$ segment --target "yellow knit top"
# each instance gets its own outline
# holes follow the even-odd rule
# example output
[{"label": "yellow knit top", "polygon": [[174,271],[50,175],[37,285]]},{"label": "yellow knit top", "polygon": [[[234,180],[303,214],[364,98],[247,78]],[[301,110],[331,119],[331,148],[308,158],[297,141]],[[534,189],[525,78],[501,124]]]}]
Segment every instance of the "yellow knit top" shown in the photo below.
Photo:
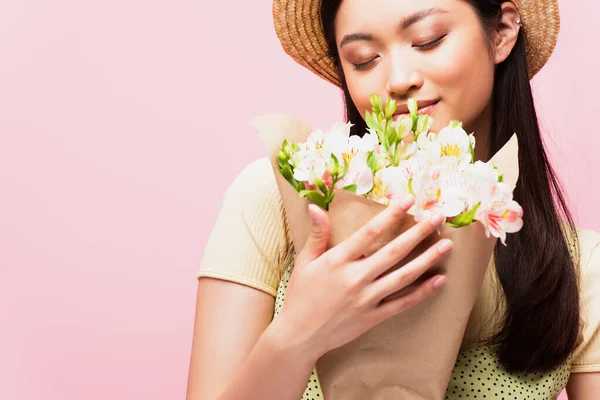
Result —
[{"label": "yellow knit top", "polygon": [[[267,158],[260,158],[248,164],[237,176],[226,191],[218,218],[206,245],[197,277],[208,277],[226,280],[255,288],[276,297],[283,277],[293,261],[294,251],[292,241],[283,206],[272,168]],[[600,233],[592,230],[577,229],[580,249],[580,297],[583,322],[583,341],[572,354],[570,372],[600,372]],[[494,268],[488,268],[488,273],[468,324],[461,351],[477,348],[480,340],[491,336],[499,321],[498,305],[504,300],[498,297],[502,290],[497,290],[499,284]]]}]

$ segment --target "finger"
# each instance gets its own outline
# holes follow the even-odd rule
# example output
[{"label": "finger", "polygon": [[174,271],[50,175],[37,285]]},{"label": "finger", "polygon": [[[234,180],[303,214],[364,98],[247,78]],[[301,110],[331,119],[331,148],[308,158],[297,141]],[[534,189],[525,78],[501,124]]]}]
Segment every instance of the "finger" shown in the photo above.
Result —
[{"label": "finger", "polygon": [[362,257],[381,237],[385,232],[398,222],[399,219],[405,215],[414,202],[414,198],[408,195],[397,201],[394,201],[384,210],[378,214],[354,233],[347,239],[329,251],[335,259],[347,262],[355,260]]},{"label": "finger", "polygon": [[374,318],[378,321],[382,321],[400,313],[415,306],[430,296],[445,283],[446,278],[441,275],[435,275],[415,288],[401,295],[382,301],[378,307],[374,311]]},{"label": "finger", "polygon": [[442,239],[428,249],[416,258],[400,268],[378,279],[372,284],[370,289],[374,291],[376,298],[380,300],[388,297],[400,290],[405,288],[416,281],[423,273],[436,264],[450,252],[452,247],[452,241],[448,239]]},{"label": "finger", "polygon": [[309,214],[311,218],[311,229],[305,245],[298,255],[296,263],[297,266],[304,266],[317,258],[326,251],[328,241],[330,234],[330,227],[329,218],[326,212],[318,206],[311,204],[309,206]]},{"label": "finger", "polygon": [[445,219],[442,214],[436,213],[431,215],[431,218],[421,221],[388,243],[376,252],[367,258],[365,262],[369,265],[368,270],[369,278],[374,280],[390,268],[398,263],[411,253],[419,243],[420,243],[442,225]]}]

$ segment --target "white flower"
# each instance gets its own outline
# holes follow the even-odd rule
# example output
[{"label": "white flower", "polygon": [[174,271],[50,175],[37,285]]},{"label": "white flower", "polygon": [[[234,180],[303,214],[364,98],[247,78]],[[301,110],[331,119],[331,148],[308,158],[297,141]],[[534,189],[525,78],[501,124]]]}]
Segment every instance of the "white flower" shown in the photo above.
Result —
[{"label": "white flower", "polygon": [[464,174],[471,184],[469,205],[472,206],[483,200],[489,196],[497,182],[500,174],[492,165],[480,161],[478,161],[470,165],[465,169]]},{"label": "white flower", "polygon": [[513,233],[519,231],[523,225],[523,211],[520,205],[512,199],[512,190],[506,183],[498,182],[489,189],[488,193],[483,193],[482,204],[478,209],[475,218],[483,224],[486,229],[486,237],[492,235],[500,239],[503,245],[506,245],[506,233]]},{"label": "white flower", "polygon": [[359,152],[351,159],[348,172],[345,177],[337,182],[336,183],[335,187],[340,189],[350,185],[356,185],[356,195],[363,195],[370,191],[373,187],[374,178],[373,176],[373,172],[367,163],[368,154],[364,152]]},{"label": "white flower", "polygon": [[365,152],[374,151],[378,154],[381,150],[378,137],[376,133],[372,132],[368,132],[362,137],[355,135],[349,137],[349,144],[352,149],[359,152]]},{"label": "white flower", "polygon": [[436,164],[442,162],[446,163],[448,166],[457,168],[461,170],[467,167],[472,161],[472,148],[474,148],[474,135],[468,135],[461,127],[445,127],[437,134],[432,132],[419,135],[417,141],[420,150],[423,154],[431,163]]},{"label": "white flower", "polygon": [[303,146],[305,150],[318,150],[322,148],[324,143],[325,135],[326,134],[322,131],[320,130],[316,130],[312,132],[311,133],[305,142],[305,146]]},{"label": "white flower", "polygon": [[453,217],[467,210],[470,190],[469,182],[464,174],[459,171],[447,169],[442,165],[435,165],[428,168],[426,172],[421,174],[411,182],[411,186],[417,200],[410,211],[419,220],[434,212],[440,213],[447,217]]},{"label": "white flower", "polygon": [[319,152],[315,150],[309,150],[297,155],[298,161],[293,173],[294,178],[298,181],[304,182],[310,185],[315,185],[320,181],[327,180],[328,176],[326,159],[322,158]]},{"label": "white flower", "polygon": [[340,159],[343,153],[352,153],[352,148],[349,142],[349,136],[351,124],[336,123],[329,132],[325,134],[323,146],[324,157],[328,158],[331,154],[335,154]]},{"label": "white flower", "polygon": [[383,204],[388,205],[391,200],[397,197],[400,198],[408,194],[408,181],[405,170],[399,167],[392,166],[381,169],[375,174],[373,190],[368,196],[371,199],[379,202]]},{"label": "white flower", "polygon": [[399,156],[399,160],[404,160],[408,159],[412,156],[415,155],[418,149],[418,146],[416,142],[408,143],[402,141],[401,140],[397,147],[397,153]]},{"label": "white flower", "polygon": [[422,175],[426,173],[430,166],[427,162],[423,157],[419,157],[417,152],[417,156],[412,157],[406,160],[401,160],[399,166],[407,180],[416,180],[421,179]]}]

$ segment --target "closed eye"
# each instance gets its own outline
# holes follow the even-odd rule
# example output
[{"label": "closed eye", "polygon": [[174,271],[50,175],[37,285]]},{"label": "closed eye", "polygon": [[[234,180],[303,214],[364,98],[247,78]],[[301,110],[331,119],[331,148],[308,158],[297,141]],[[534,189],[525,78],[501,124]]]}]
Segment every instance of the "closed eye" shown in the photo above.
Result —
[{"label": "closed eye", "polygon": [[355,70],[364,70],[371,66],[377,59],[379,57],[376,57],[364,63],[357,64],[353,64]]},{"label": "closed eye", "polygon": [[412,46],[420,50],[428,50],[432,49],[436,47],[443,42],[447,35],[444,35],[428,43],[421,45],[414,45]]}]

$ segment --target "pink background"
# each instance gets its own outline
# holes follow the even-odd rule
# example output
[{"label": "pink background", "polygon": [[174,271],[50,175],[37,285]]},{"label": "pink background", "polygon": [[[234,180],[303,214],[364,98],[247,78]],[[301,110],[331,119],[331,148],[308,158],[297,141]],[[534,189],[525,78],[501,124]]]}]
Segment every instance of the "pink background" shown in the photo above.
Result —
[{"label": "pink background", "polygon": [[[30,0],[0,2],[0,262],[2,277],[0,285],[0,398],[26,400],[171,399],[184,398],[191,338],[196,284],[195,273],[226,187],[247,162],[263,155],[263,147],[247,123],[253,116],[272,111],[292,113],[314,126],[326,128],[342,115],[339,90],[306,72],[283,53],[272,29],[270,0],[242,1],[203,1],[107,0],[100,2]],[[592,0],[562,1],[563,29],[555,56],[534,82],[538,105],[556,164],[575,203],[581,227],[600,230],[600,214],[596,212],[600,139],[595,130],[588,127],[599,111],[595,98],[600,88],[600,59],[594,50],[599,2]]]}]

